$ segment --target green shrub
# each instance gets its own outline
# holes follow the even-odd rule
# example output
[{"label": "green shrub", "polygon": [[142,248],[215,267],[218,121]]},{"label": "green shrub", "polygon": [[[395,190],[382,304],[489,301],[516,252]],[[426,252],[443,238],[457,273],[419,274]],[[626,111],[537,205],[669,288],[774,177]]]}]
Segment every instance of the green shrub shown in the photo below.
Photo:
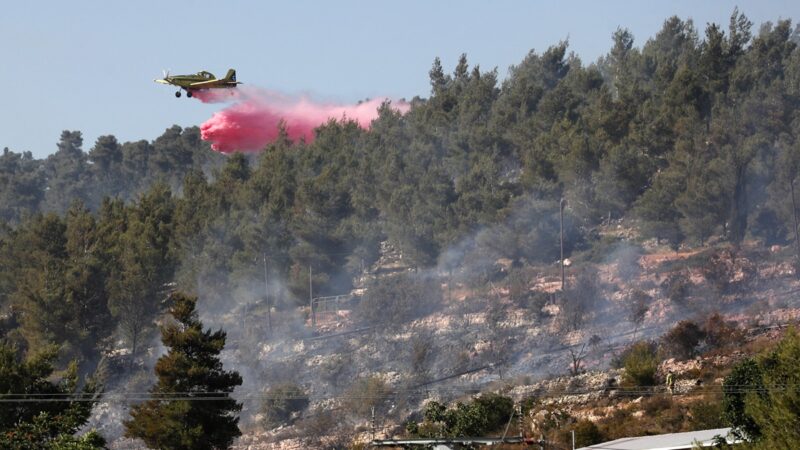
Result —
[{"label": "green shrub", "polygon": [[492,393],[485,393],[468,403],[457,402],[453,408],[447,408],[441,403],[434,401],[428,403],[423,411],[424,422],[415,426],[406,425],[406,430],[416,430],[416,434],[422,437],[447,436],[478,436],[497,431],[506,426],[513,412],[514,404],[511,398]]},{"label": "green shrub", "polygon": [[658,365],[656,354],[655,347],[652,343],[644,341],[638,341],[626,350],[626,354],[623,360],[623,366],[625,370],[622,382],[623,387],[644,386],[651,386],[655,385],[655,376]]},{"label": "green shrub", "polygon": [[473,401],[475,403],[481,406],[487,419],[487,431],[493,431],[506,425],[511,415],[514,408],[514,403],[512,399],[508,397],[493,393],[484,393]]},{"label": "green shrub", "polygon": [[264,425],[270,429],[288,422],[290,420],[293,413],[301,411],[308,407],[309,403],[309,398],[302,388],[292,383],[287,383],[272,387],[266,391],[261,411]]},{"label": "green shrub", "polygon": [[574,427],[575,435],[575,443],[576,447],[583,447],[600,443],[606,440],[604,435],[594,422],[584,419],[577,421]]},{"label": "green shrub", "polygon": [[761,435],[761,427],[746,410],[746,401],[748,392],[754,388],[763,389],[762,369],[754,359],[746,359],[734,366],[730,374],[723,381],[723,417],[734,429],[734,433],[741,437],[756,438]]},{"label": "green shrub", "polygon": [[758,436],[756,448],[772,449],[777,448],[800,448],[800,387],[800,336],[794,329],[790,329],[773,350],[760,355],[757,364],[758,370],[746,369],[744,382],[729,383],[727,378],[725,386],[732,388],[725,394],[736,394],[733,390],[737,384],[741,394],[742,384],[749,385],[750,392],[744,398],[744,425],[749,421],[756,426],[745,432],[748,437]]}]

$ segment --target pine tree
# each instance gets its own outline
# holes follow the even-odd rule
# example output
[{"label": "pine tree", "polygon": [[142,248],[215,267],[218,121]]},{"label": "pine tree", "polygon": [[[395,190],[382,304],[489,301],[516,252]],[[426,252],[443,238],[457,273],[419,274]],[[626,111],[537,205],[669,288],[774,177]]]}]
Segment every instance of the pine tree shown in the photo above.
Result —
[{"label": "pine tree", "polygon": [[90,450],[104,448],[105,441],[96,431],[92,430],[79,437],[74,436],[75,432],[85,424],[89,418],[95,400],[99,398],[99,385],[94,381],[88,379],[81,391],[77,389],[78,379],[77,364],[72,361],[58,383],[53,382],[54,362],[57,357],[57,347],[49,346],[35,353],[29,353],[26,359],[20,358],[18,349],[0,340],[0,392],[6,400],[19,400],[6,403],[0,409],[0,448],[19,450],[63,449]]},{"label": "pine tree", "polygon": [[159,381],[150,391],[153,398],[132,408],[130,420],[125,422],[126,436],[143,439],[148,446],[159,449],[191,449],[195,450],[228,448],[236,437],[242,435],[237,426],[241,405],[229,396],[235,387],[242,384],[242,378],[236,371],[224,371],[219,356],[225,344],[226,334],[222,329],[215,332],[204,330],[195,308],[197,299],[181,293],[171,295],[172,306],[170,312],[176,321],[161,327],[162,341],[169,348],[168,352],[157,361],[155,371]]},{"label": "pine tree", "polygon": [[749,394],[745,400],[745,412],[750,415],[760,431],[760,435],[755,447],[767,449],[782,448],[798,448],[800,444],[800,378],[800,336],[795,329],[790,329],[772,352],[762,356],[760,364],[764,389],[758,394]]}]

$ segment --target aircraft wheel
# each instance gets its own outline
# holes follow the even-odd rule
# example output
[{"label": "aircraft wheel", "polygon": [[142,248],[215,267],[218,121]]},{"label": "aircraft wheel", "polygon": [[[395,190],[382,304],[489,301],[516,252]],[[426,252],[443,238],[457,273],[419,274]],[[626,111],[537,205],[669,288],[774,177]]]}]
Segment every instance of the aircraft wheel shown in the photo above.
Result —
[{"label": "aircraft wheel", "polygon": [[178,91],[175,94],[175,95],[177,98],[181,97],[181,93],[182,92]]},{"label": "aircraft wheel", "polygon": [[193,95],[191,91],[187,91],[187,97],[191,98]]}]

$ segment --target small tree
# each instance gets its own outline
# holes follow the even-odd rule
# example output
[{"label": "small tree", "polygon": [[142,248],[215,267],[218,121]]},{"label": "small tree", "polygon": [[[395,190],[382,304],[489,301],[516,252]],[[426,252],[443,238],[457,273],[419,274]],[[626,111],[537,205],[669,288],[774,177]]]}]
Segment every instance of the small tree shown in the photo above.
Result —
[{"label": "small tree", "polygon": [[735,322],[726,321],[720,313],[715,313],[707,318],[704,325],[705,341],[707,345],[710,349],[718,349],[731,347],[739,345],[744,342],[745,334],[743,330],[738,327]]},{"label": "small tree", "polygon": [[579,375],[583,370],[583,362],[587,355],[586,349],[588,342],[584,342],[580,347],[574,346],[569,348],[569,351],[571,359],[570,371],[570,375],[575,376]]},{"label": "small tree", "polygon": [[679,359],[688,359],[695,355],[697,346],[705,336],[704,332],[694,321],[684,320],[679,323],[661,338],[661,347],[666,357],[671,357]]},{"label": "small tree", "polygon": [[434,348],[433,344],[434,340],[431,334],[426,333],[413,337],[410,341],[410,360],[411,371],[415,379],[420,381],[424,380],[429,376],[431,363],[433,358]]},{"label": "small tree", "polygon": [[588,343],[591,348],[593,353],[597,353],[599,349],[601,342],[602,344],[603,338],[597,334],[593,334],[590,338],[588,342]]},{"label": "small tree", "polygon": [[131,419],[124,423],[127,437],[140,438],[152,448],[178,450],[228,448],[236,437],[241,434],[237,426],[241,405],[229,396],[234,388],[242,383],[242,377],[235,371],[224,371],[219,356],[225,344],[226,334],[222,329],[215,332],[203,329],[195,308],[197,298],[180,293],[171,295],[172,306],[170,312],[176,321],[161,327],[162,341],[169,348],[168,352],[157,361],[155,371],[159,381],[150,391],[153,398],[131,408]]},{"label": "small tree", "polygon": [[652,297],[645,292],[639,289],[637,289],[630,293],[628,308],[628,320],[635,325],[633,337],[634,341],[636,338],[636,333],[643,323],[650,306],[650,302],[652,301]]},{"label": "small tree", "polygon": [[561,297],[559,305],[561,309],[559,320],[559,327],[562,332],[568,332],[580,329],[584,324],[586,320],[596,309],[602,299],[602,292],[596,269],[590,267],[581,269],[577,275],[575,281]]},{"label": "small tree", "polygon": [[644,341],[639,341],[626,350],[622,360],[625,371],[623,379],[623,385],[628,386],[653,386],[655,383],[655,375],[658,365],[656,354],[655,347],[652,343]]},{"label": "small tree", "polygon": [[723,417],[733,428],[734,435],[751,440],[759,437],[761,433],[760,427],[745,410],[745,402],[748,392],[763,390],[762,371],[757,362],[752,359],[747,359],[734,366],[730,374],[723,381]]}]

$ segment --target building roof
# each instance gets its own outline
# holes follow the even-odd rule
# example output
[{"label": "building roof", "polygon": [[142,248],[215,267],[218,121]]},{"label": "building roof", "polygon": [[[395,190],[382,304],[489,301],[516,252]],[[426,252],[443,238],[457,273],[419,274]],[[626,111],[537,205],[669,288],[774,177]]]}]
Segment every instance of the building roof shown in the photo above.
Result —
[{"label": "building roof", "polygon": [[715,429],[688,432],[623,438],[582,448],[581,450],[673,450],[692,449],[694,445],[698,444],[703,447],[708,447],[713,445],[712,440],[717,435],[722,436],[727,438],[728,443],[734,443],[739,442],[728,436],[732,428],[719,428]]}]

